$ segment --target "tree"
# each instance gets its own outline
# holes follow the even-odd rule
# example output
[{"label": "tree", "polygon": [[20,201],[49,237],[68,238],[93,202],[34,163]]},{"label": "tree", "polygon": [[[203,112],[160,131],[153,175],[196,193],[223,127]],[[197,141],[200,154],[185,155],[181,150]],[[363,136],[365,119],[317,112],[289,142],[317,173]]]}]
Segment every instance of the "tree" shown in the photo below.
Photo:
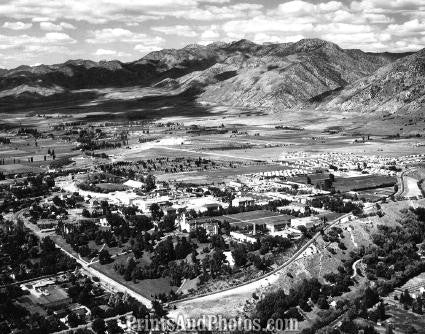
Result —
[{"label": "tree", "polygon": [[328,309],[329,307],[329,305],[326,299],[326,297],[322,296],[320,296],[317,302],[318,307],[321,309]]},{"label": "tree", "polygon": [[104,320],[100,318],[95,318],[92,324],[92,327],[93,331],[97,334],[102,334],[104,333],[106,329],[106,325]]},{"label": "tree", "polygon": [[175,225],[176,215],[172,214],[168,214],[163,217],[163,221],[159,224],[160,229],[166,232],[172,231],[174,229]]},{"label": "tree", "polygon": [[48,254],[54,253],[56,249],[55,244],[50,237],[44,237],[41,244],[41,249],[43,253]]},{"label": "tree", "polygon": [[120,334],[124,333],[123,329],[118,326],[117,321],[118,320],[111,320],[107,322],[107,328],[108,334]]},{"label": "tree", "polygon": [[108,250],[104,249],[101,250],[99,254],[99,261],[101,265],[106,264],[111,262],[111,256]]},{"label": "tree", "polygon": [[161,303],[157,300],[153,300],[152,303],[152,307],[156,316],[159,318],[160,318],[166,315],[167,313],[163,308]]},{"label": "tree", "polygon": [[154,203],[150,206],[150,210],[152,217],[153,220],[159,221],[163,215],[163,213],[160,207],[157,203]]},{"label": "tree", "polygon": [[414,334],[418,333],[418,332],[414,326],[413,325],[409,325],[409,327],[407,329],[406,333],[409,334]]},{"label": "tree", "polygon": [[90,218],[90,216],[91,216],[89,211],[85,208],[82,210],[82,216],[86,218]]},{"label": "tree", "polygon": [[387,324],[385,332],[385,334],[392,334],[394,333],[392,324]]},{"label": "tree", "polygon": [[156,188],[155,180],[154,176],[150,174],[146,177],[145,182],[145,187],[146,191],[150,192],[151,191]]},{"label": "tree", "polygon": [[378,305],[378,309],[377,307],[378,312],[378,316],[381,321],[385,320],[386,316],[385,307],[385,305],[381,299],[381,301]]},{"label": "tree", "polygon": [[67,318],[68,324],[71,328],[77,327],[80,323],[80,320],[77,315],[73,312],[72,312],[70,313],[69,314]]},{"label": "tree", "polygon": [[232,255],[236,265],[239,266],[244,266],[247,262],[247,252],[246,248],[242,245],[237,245],[233,251],[232,250]]}]

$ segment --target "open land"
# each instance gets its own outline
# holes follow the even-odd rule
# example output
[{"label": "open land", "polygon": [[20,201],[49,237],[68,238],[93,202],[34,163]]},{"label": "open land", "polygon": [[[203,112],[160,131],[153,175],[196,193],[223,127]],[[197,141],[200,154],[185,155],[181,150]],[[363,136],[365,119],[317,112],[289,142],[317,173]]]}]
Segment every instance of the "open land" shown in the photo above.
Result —
[{"label": "open land", "polygon": [[[48,236],[92,276],[108,277],[107,287],[117,281],[113,288],[148,301],[159,300],[174,320],[180,314],[195,317],[205,313],[232,316],[249,316],[265,296],[282,288],[287,294],[306,279],[317,278],[321,284],[329,284],[327,275],[347,265],[342,274],[350,278],[348,288],[341,294],[329,296],[329,304],[357,298],[370,282],[366,274],[367,269],[361,258],[351,257],[374,242],[372,235],[379,232],[379,225],[396,227],[404,209],[423,207],[425,139],[415,135],[424,129],[420,122],[406,126],[402,115],[390,120],[381,114],[369,115],[367,119],[362,114],[317,110],[279,113],[182,101],[168,91],[134,90],[101,90],[101,97],[80,104],[37,106],[26,112],[10,114],[2,112],[2,138],[11,139],[0,144],[0,171],[5,179],[0,182],[6,199],[16,197],[19,203],[15,208],[7,200],[3,203],[5,219],[22,222],[39,237]],[[312,327],[325,311],[316,305],[303,312],[302,328]],[[55,181],[42,192],[30,178],[40,174]],[[142,105],[138,98],[163,94],[165,102],[155,98]],[[236,265],[238,248],[249,256]],[[226,254],[218,268],[214,268],[214,258]],[[397,323],[397,309],[390,308],[391,317]],[[252,224],[258,225],[258,234],[254,234]],[[340,221],[348,213],[350,220]]]}]

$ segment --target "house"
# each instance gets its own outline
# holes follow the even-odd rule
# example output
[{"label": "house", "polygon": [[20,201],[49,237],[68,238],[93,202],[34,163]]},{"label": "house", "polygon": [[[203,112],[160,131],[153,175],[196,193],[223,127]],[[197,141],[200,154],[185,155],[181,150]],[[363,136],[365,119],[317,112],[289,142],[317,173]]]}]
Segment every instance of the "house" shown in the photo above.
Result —
[{"label": "house", "polygon": [[106,217],[103,217],[99,219],[99,221],[98,225],[105,228],[109,228],[111,227],[109,222],[108,221]]},{"label": "house", "polygon": [[191,221],[186,220],[186,216],[185,213],[183,213],[177,217],[176,221],[177,225],[179,225],[181,231],[185,231],[188,232],[194,231],[199,227],[205,228],[207,236],[208,235],[215,235],[219,234],[219,225],[217,221],[214,221],[209,218],[205,219],[200,218],[202,219],[190,220]]},{"label": "house", "polygon": [[177,209],[172,206],[164,206],[166,207],[162,207],[162,211],[164,215],[176,215],[177,211]]},{"label": "house", "polygon": [[187,211],[194,210],[194,211],[203,213],[208,211],[212,212],[222,210],[220,209],[228,207],[228,203],[222,203],[219,199],[214,197],[210,195],[204,196],[195,196],[194,198],[193,194],[185,194],[183,199],[182,197],[178,203],[178,204],[185,207]]},{"label": "house", "polygon": [[275,236],[279,236],[290,239],[298,239],[302,237],[302,232],[299,230],[291,228],[286,228],[286,229],[270,233],[270,235]]},{"label": "house", "polygon": [[[72,303],[72,298],[68,296],[67,292],[63,289],[53,284],[47,286],[36,288],[36,290],[38,293],[37,303],[45,308],[58,308],[66,306]],[[31,290],[30,291],[32,294]]]},{"label": "house", "polygon": [[265,223],[265,226],[268,231],[272,234],[274,233],[282,230],[289,226],[290,226],[290,220],[284,219],[286,220],[276,221],[270,221]]},{"label": "house", "polygon": [[299,227],[300,226],[304,226],[307,228],[311,228],[320,224],[321,222],[322,221],[320,217],[316,216],[307,216],[309,217],[295,218],[291,219],[291,227],[295,228],[295,229]]},{"label": "house", "polygon": [[206,231],[207,235],[215,235],[219,234],[219,226],[217,222],[205,222],[207,223],[203,223],[202,226]]},{"label": "house", "polygon": [[135,205],[135,202],[141,198],[141,197],[134,193],[129,191],[128,192],[122,191],[117,191],[112,195],[110,195],[114,197],[112,199],[116,204],[117,202],[126,205]]},{"label": "house", "polygon": [[208,203],[203,205],[203,208],[205,208],[204,212],[207,211],[211,213],[217,212],[221,210],[222,209],[222,205],[219,203]]},{"label": "house", "polygon": [[242,208],[250,207],[255,205],[255,200],[251,197],[238,197],[232,200],[232,206],[235,207],[244,207]]},{"label": "house", "polygon": [[41,220],[37,221],[37,227],[41,230],[47,229],[51,229],[55,228],[58,224],[58,222],[57,220],[49,219],[39,219]]},{"label": "house", "polygon": [[171,204],[169,196],[159,196],[157,197],[149,198],[145,199],[139,198],[135,200],[134,200],[132,204],[138,207],[142,212],[146,213],[150,211],[150,207],[155,203],[162,207],[170,206]]},{"label": "house", "polygon": [[305,213],[306,211],[306,205],[294,202],[285,206],[281,206],[276,209],[279,211],[292,211],[301,213]]},{"label": "house", "polygon": [[124,186],[135,189],[140,189],[144,187],[146,185],[142,182],[133,180],[129,180],[122,184],[124,185]]},{"label": "house", "polygon": [[256,237],[255,237],[251,235],[238,232],[231,231],[230,233],[230,237],[236,240],[241,242],[254,243],[257,241]]}]

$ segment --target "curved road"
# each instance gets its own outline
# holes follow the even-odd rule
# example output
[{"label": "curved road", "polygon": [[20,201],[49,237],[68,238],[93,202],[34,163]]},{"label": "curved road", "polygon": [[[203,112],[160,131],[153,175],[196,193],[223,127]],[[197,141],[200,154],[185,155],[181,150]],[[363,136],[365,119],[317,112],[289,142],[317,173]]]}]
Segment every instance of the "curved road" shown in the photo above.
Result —
[{"label": "curved road", "polygon": [[353,275],[349,278],[351,279],[355,278],[357,275],[357,264],[361,262],[362,260],[363,259],[358,259],[360,260],[356,260],[353,264],[352,267],[353,271]]},{"label": "curved road", "polygon": [[[76,256],[59,245],[55,243],[55,246],[72,258],[79,264],[84,272],[90,276],[94,276],[98,277],[100,281],[104,288],[110,291],[115,292],[121,292],[126,293],[145,305],[149,308],[151,308],[152,304],[151,300],[140,294],[120,283],[107,276],[94,268],[90,267],[91,263],[89,263],[81,258],[80,256]],[[35,235],[41,239],[48,235],[40,231],[38,227],[30,222],[23,214],[29,209],[24,209],[14,213],[13,219],[16,221],[19,220],[23,221],[25,226],[32,231]]]},{"label": "curved road", "polygon": [[[243,283],[237,286],[218,291],[213,292],[191,297],[184,298],[179,300],[170,302],[169,304],[178,307],[178,305],[190,301],[200,302],[213,300],[240,293],[244,293],[248,291],[254,292],[258,288],[267,286],[278,279],[281,271],[298,259],[301,254],[310,246],[314,243],[321,234],[322,233],[318,232],[288,260],[280,266],[272,271],[254,280]],[[349,213],[338,218],[331,222],[324,230],[326,230],[342,222],[346,218],[353,217],[353,214]]]}]

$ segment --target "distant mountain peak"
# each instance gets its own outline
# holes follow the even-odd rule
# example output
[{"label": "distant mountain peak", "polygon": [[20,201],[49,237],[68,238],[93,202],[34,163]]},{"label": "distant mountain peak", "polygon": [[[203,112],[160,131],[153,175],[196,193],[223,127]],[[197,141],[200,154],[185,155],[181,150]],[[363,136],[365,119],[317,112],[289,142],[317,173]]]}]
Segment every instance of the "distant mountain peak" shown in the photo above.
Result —
[{"label": "distant mountain peak", "polygon": [[[316,38],[306,38],[296,42],[258,44],[246,39],[226,43],[216,42],[208,45],[190,44],[180,49],[165,49],[152,52],[137,61],[123,63],[117,60],[96,62],[91,60],[77,59],[54,65],[22,66],[12,70],[0,71],[0,92],[7,91],[7,96],[28,97],[64,94],[73,90],[108,87],[149,86],[174,89],[192,94],[191,98],[201,101],[232,105],[278,109],[293,108],[299,106],[320,104],[324,105],[334,99],[333,107],[349,109],[360,105],[355,101],[370,101],[371,105],[375,104],[374,96],[385,97],[388,91],[398,98],[397,107],[408,102],[410,98],[419,104],[418,92],[422,93],[421,85],[415,85],[415,91],[407,87],[409,82],[419,82],[425,72],[425,49],[397,63],[397,59],[407,54],[375,53],[366,53],[360,50],[344,50],[334,43]],[[356,87],[357,80],[366,88],[362,92],[357,92]],[[408,95],[399,95],[399,88],[411,91]],[[385,88],[378,81],[383,81],[390,78]],[[397,72],[403,80],[397,79]],[[342,95],[349,91],[354,94]]]}]

